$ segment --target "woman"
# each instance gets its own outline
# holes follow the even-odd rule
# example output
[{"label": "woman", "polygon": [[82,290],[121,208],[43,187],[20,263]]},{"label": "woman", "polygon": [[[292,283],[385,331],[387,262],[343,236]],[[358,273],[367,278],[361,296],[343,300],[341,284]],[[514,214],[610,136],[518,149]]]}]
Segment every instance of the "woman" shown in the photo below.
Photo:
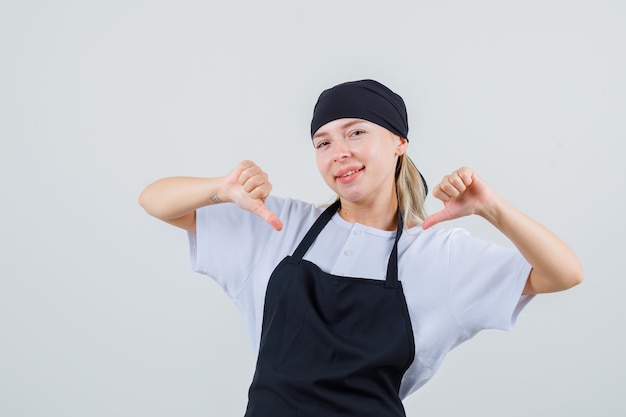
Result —
[{"label": "woman", "polygon": [[[469,168],[461,168],[448,175],[433,190],[434,196],[444,202],[444,210],[426,217],[423,206],[428,187],[406,153],[408,145],[407,111],[401,97],[373,79],[342,83],[321,93],[314,110],[310,131],[320,173],[338,199],[326,209],[308,203],[270,196],[271,185],[266,174],[251,161],[243,161],[224,177],[209,178],[167,177],[147,186],[139,200],[149,214],[188,231],[193,269],[216,279],[243,314],[258,362],[250,390],[246,416],[404,416],[402,400],[430,379],[448,351],[484,328],[509,329],[533,294],[565,290],[581,282],[583,273],[576,255],[558,237],[510,205]],[[428,230],[433,224],[471,214],[482,216],[511,240],[517,249],[504,248],[470,236],[462,230]]]}]

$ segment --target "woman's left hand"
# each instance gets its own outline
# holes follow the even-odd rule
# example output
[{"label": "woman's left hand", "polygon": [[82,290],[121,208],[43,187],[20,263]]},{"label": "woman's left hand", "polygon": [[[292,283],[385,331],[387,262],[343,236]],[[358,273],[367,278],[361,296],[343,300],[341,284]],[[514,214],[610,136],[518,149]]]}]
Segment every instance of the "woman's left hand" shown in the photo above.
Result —
[{"label": "woman's left hand", "polygon": [[433,191],[433,195],[444,202],[444,209],[427,217],[422,224],[424,230],[440,222],[474,214],[482,216],[511,240],[532,267],[523,294],[535,294],[565,290],[582,282],[584,273],[579,260],[570,247],[552,232],[508,203],[469,168],[461,168],[443,178]]},{"label": "woman's left hand", "polygon": [[465,216],[474,214],[483,215],[489,211],[490,206],[496,197],[494,191],[470,168],[466,167],[462,167],[443,178],[441,182],[433,189],[433,196],[444,202],[444,208],[440,211],[429,216],[425,219],[422,225],[423,229],[427,229],[438,223],[459,218]]}]

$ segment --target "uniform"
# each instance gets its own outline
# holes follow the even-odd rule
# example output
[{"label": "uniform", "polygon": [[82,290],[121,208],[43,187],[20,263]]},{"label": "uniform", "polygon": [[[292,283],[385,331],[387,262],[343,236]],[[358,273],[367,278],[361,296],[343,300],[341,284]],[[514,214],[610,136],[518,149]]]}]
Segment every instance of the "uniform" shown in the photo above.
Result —
[{"label": "uniform", "polygon": [[[347,329],[359,328],[358,316],[375,328],[372,339],[399,342],[390,348],[390,357],[398,359],[380,379],[387,381],[365,396],[375,400],[357,415],[367,415],[366,410],[386,409],[388,414],[371,411],[373,415],[404,415],[394,397],[388,405],[382,391],[393,391],[400,401],[431,378],[448,351],[482,330],[492,328],[507,330],[512,327],[519,313],[532,297],[520,296],[531,267],[515,249],[503,247],[472,237],[461,229],[423,231],[420,226],[405,230],[396,243],[397,232],[380,230],[346,222],[334,210],[300,255],[309,268],[319,268],[301,289],[273,293],[267,289],[270,278],[294,252],[324,209],[300,201],[269,196],[266,206],[279,216],[285,227],[277,233],[260,218],[231,204],[208,206],[197,210],[196,233],[189,233],[192,269],[215,279],[236,305],[245,320],[253,351],[259,360],[251,390],[251,399],[269,386],[291,386],[284,375],[266,377],[272,383],[256,382],[258,374],[265,375],[259,365],[265,364],[263,345],[272,353],[288,343],[310,343],[310,338],[295,342],[286,340],[286,336],[307,327],[306,323],[285,334],[263,338],[269,320],[265,296],[272,300],[272,308],[283,303],[275,301],[284,293],[287,300],[317,294],[313,309],[302,317],[316,315],[324,319],[310,326],[313,332],[321,333],[346,314],[334,309],[344,301],[340,295],[370,291],[353,288],[389,287],[401,310],[390,312],[394,303],[382,301],[361,307],[348,303],[346,308],[353,320]],[[350,369],[334,383],[323,372],[313,384],[321,389],[311,391],[310,398],[293,399],[304,390],[291,393],[280,388],[268,396],[261,394],[259,402],[285,409],[285,415],[347,415],[344,406],[360,402],[354,401],[369,383],[359,378],[363,372]],[[342,349],[336,345],[345,329],[339,323],[336,331],[323,343],[333,345],[313,361],[334,361],[343,364]],[[398,285],[388,283],[394,251],[396,246]],[[290,375],[293,381],[310,380],[313,370],[297,369],[297,375]],[[277,328],[292,324],[297,320],[291,313],[272,310],[273,317],[289,314],[291,319],[283,321]],[[287,412],[310,399],[310,410]],[[315,288],[317,281],[333,283],[327,288]],[[381,345],[374,345],[365,358],[381,349]],[[381,334],[391,323],[394,327],[391,334]],[[351,280],[364,283],[361,287],[350,287]],[[290,283],[289,278],[282,277],[273,281]],[[331,398],[335,389],[343,394],[337,398]],[[409,349],[403,348],[404,337],[409,341]],[[364,358],[356,360],[362,368]],[[269,369],[279,368],[275,361]],[[337,289],[344,284],[349,285],[344,290]],[[390,362],[383,357],[375,360]],[[319,325],[328,319],[326,327]]]}]

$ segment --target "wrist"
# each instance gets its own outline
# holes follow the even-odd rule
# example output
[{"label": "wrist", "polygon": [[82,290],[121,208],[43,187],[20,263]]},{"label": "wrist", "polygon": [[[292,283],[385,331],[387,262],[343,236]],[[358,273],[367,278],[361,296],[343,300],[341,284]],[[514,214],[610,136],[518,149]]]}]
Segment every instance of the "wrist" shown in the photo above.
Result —
[{"label": "wrist", "polygon": [[213,193],[215,194],[211,195],[210,199],[213,204],[217,204],[222,202],[222,201],[219,196],[218,193]]},{"label": "wrist", "polygon": [[498,195],[496,195],[481,210],[478,215],[482,217],[497,228],[500,229],[507,211],[510,206],[507,201]]},{"label": "wrist", "polygon": [[224,177],[216,177],[212,178],[209,178],[206,190],[206,196],[208,196],[207,204],[218,204],[231,201],[228,196],[227,189],[225,185]]}]

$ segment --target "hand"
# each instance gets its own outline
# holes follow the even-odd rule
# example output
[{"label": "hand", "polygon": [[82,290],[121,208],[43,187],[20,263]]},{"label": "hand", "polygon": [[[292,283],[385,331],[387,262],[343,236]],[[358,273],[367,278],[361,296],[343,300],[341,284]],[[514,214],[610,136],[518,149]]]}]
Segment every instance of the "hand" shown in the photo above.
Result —
[{"label": "hand", "polygon": [[470,168],[463,167],[446,176],[445,176],[433,191],[433,196],[444,202],[444,209],[427,217],[422,224],[423,229],[427,229],[440,222],[459,218],[465,216],[475,214],[484,216],[488,211],[495,200],[496,196],[490,187]]},{"label": "hand", "polygon": [[224,185],[228,198],[239,207],[255,214],[261,217],[277,231],[282,230],[283,225],[278,216],[269,210],[265,205],[265,201],[271,191],[272,186],[268,179],[268,175],[258,166],[253,161],[242,161],[228,174],[224,178]]}]

